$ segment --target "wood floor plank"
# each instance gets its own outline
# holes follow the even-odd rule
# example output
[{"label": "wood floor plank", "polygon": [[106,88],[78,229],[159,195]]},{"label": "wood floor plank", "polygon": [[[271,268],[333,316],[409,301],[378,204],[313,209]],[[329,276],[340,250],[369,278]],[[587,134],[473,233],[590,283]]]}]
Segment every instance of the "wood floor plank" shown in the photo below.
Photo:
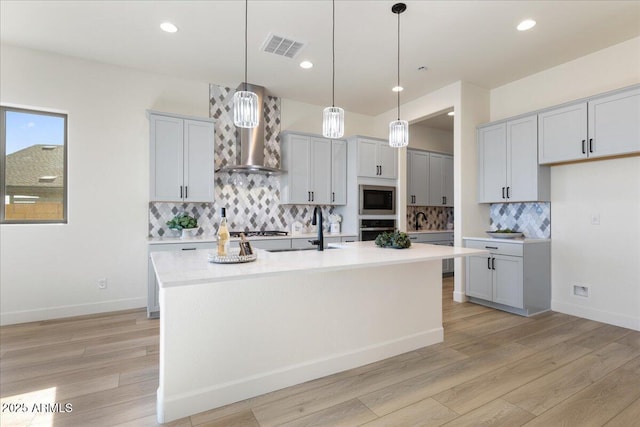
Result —
[{"label": "wood floor plank", "polygon": [[260,427],[260,426],[251,410],[247,410],[243,411],[237,412],[219,419],[202,424],[194,425],[194,427]]},{"label": "wood floor plank", "polygon": [[637,425],[640,421],[640,397],[624,409],[617,415],[604,425],[606,427],[627,427]]},{"label": "wood floor plank", "polygon": [[630,333],[617,340],[617,342],[618,342],[625,345],[636,348],[640,348],[640,331],[631,331]]},{"label": "wood floor plank", "polygon": [[537,316],[533,318],[536,321],[514,326],[513,327],[485,335],[482,339],[489,342],[500,345],[515,341],[531,335],[540,333],[561,325],[578,320],[576,317],[570,316],[560,313],[550,313],[544,316]]},{"label": "wood floor plank", "polygon": [[431,398],[427,398],[400,409],[363,425],[366,427],[435,427],[440,426],[458,417],[458,414]]},{"label": "wood floor plank", "polygon": [[317,412],[280,425],[283,427],[348,427],[361,425],[378,417],[357,399],[353,399]]},{"label": "wood floor plank", "polygon": [[574,425],[584,427],[598,427],[603,425],[621,412],[640,397],[640,375],[619,369],[610,373],[597,382],[570,397],[526,424],[527,427],[545,427]]},{"label": "wood floor plank", "polygon": [[399,383],[384,387],[370,393],[361,395],[359,399],[379,416],[382,416],[446,390],[458,384],[469,380],[498,368],[503,365],[531,354],[531,350],[518,344],[508,344],[495,351],[488,351],[476,357],[466,359],[456,363],[425,374],[417,375]]},{"label": "wood floor plank", "polygon": [[282,424],[304,415],[322,410],[340,403],[348,401],[359,396],[400,382],[407,379],[425,374],[451,364],[456,364],[467,357],[451,349],[443,347],[421,358],[408,360],[401,365],[395,366],[389,369],[381,369],[354,377],[350,377],[323,387],[290,396],[286,398],[264,405],[253,408],[254,414],[262,426],[270,426]]},{"label": "wood floor plank", "polygon": [[599,349],[607,344],[622,338],[630,333],[632,330],[612,325],[603,325],[603,326],[592,330],[587,333],[571,339],[566,342],[570,344],[573,344],[592,349]]},{"label": "wood floor plank", "polygon": [[157,417],[154,413],[154,415],[150,415],[143,418],[140,418],[122,423],[115,424],[114,427],[193,427],[188,417],[177,420],[172,422],[159,424],[157,421]]},{"label": "wood floor plank", "polygon": [[590,352],[589,349],[565,343],[560,343],[547,351],[536,353],[530,356],[506,365],[495,370],[479,376],[469,381],[461,383],[440,393],[433,396],[434,399],[451,409],[460,414],[465,414],[533,380],[553,371],[566,364]]},{"label": "wood floor plank", "polygon": [[539,415],[560,403],[567,398],[591,385],[609,373],[637,356],[640,351],[617,343],[611,343],[605,347],[580,358],[570,364],[560,368],[529,383],[505,395],[504,399],[534,414]]},{"label": "wood floor plank", "polygon": [[602,326],[605,324],[595,321],[582,319],[578,322],[574,322],[564,323],[558,326],[516,340],[516,342],[522,344],[538,351],[541,351],[559,343],[581,335],[592,330]]},{"label": "wood floor plank", "polygon": [[497,399],[481,407],[446,424],[446,427],[451,427],[500,426],[509,427],[520,426],[535,417],[534,415],[527,412],[520,408],[501,399]]}]

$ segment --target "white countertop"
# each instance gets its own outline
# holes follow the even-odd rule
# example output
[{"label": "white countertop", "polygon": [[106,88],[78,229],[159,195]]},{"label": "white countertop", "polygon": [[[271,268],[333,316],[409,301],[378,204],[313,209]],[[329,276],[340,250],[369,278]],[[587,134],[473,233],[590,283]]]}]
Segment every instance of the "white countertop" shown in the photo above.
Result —
[{"label": "white countertop", "polygon": [[[217,242],[217,236],[213,235],[201,235],[182,239],[178,236],[156,237],[152,237],[148,238],[148,244],[159,244],[200,243]],[[250,241],[259,240],[271,240],[294,239],[314,239],[317,237],[317,233],[302,233],[302,234],[282,236],[254,236],[246,238]],[[351,233],[328,233],[324,232],[324,238],[339,237],[355,237],[358,235]],[[230,241],[239,241],[240,239],[234,236]]]},{"label": "white countertop", "polygon": [[305,251],[271,252],[257,250],[258,259],[253,262],[237,264],[216,264],[208,262],[208,254],[211,250],[153,252],[151,256],[157,275],[160,288],[226,281],[229,280],[281,275],[291,272],[307,271],[308,272],[331,271],[386,265],[443,259],[478,254],[483,254],[487,252],[483,250],[415,243],[410,248],[401,250],[376,247],[374,242],[331,243],[330,247],[340,248],[321,251],[309,250]]}]

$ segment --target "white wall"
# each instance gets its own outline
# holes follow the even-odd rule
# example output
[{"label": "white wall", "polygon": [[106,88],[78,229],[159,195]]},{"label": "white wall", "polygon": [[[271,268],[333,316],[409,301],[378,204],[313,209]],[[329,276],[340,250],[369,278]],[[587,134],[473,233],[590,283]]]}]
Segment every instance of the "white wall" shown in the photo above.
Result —
[{"label": "white wall", "polygon": [[[477,236],[482,234],[488,225],[489,218],[488,205],[477,204],[477,183],[476,126],[489,120],[489,91],[467,83],[457,82],[412,101],[402,106],[402,119],[412,123],[451,107],[455,109],[453,150],[454,160],[454,238],[456,246],[463,246],[462,236]],[[399,197],[399,228],[406,231],[406,149],[401,149],[399,153],[398,183]],[[466,300],[464,287],[465,277],[463,260],[456,259],[454,298],[457,302]],[[377,136],[385,138],[389,123],[397,118],[395,108],[376,117],[375,130]]]},{"label": "white wall", "polygon": [[419,149],[449,154],[453,154],[453,132],[427,127],[429,126],[415,124],[409,126],[409,147]]},{"label": "white wall", "polygon": [[[148,123],[145,111],[151,109],[204,117],[209,115],[209,82],[189,81],[4,45],[0,47],[0,103],[68,112],[69,223],[65,225],[0,225],[0,324],[6,324],[140,307],[146,307],[149,165]],[[321,122],[322,108],[304,107],[283,99],[285,125],[301,131],[318,132],[313,126]],[[361,133],[372,127],[365,116],[353,115],[352,127]],[[101,278],[108,278],[108,289],[98,291],[97,282]]]},{"label": "white wall", "polygon": [[[324,106],[320,106],[287,99],[281,99],[281,130],[297,131],[318,134],[322,134],[322,122]],[[345,136],[358,135],[371,135],[373,131],[374,119],[372,116],[368,116],[347,111],[345,111]]]},{"label": "white wall", "polygon": [[[634,157],[556,166],[551,167],[552,301],[553,310],[640,330],[640,158]],[[496,120],[640,82],[640,38],[636,38],[509,84],[491,91],[491,121]],[[574,283],[591,285],[591,295],[587,300],[570,295]],[[600,213],[601,225],[595,226],[590,224],[591,213]]]}]

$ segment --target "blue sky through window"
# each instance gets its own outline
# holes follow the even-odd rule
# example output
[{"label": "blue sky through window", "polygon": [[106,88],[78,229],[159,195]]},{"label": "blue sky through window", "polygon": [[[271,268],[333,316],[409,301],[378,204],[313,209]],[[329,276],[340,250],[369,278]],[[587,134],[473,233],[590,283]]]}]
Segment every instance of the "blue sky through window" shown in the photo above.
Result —
[{"label": "blue sky through window", "polygon": [[6,111],[6,154],[10,154],[33,145],[39,144],[50,145],[64,145],[64,119],[60,117],[11,111]]}]

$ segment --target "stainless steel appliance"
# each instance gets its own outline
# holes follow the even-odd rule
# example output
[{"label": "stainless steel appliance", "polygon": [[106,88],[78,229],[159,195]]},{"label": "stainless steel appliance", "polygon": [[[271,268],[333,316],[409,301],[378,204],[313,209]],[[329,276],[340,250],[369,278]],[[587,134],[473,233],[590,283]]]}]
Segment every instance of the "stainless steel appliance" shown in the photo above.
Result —
[{"label": "stainless steel appliance", "polygon": [[395,204],[396,188],[391,186],[359,185],[359,211],[360,215],[394,215],[396,211]]},{"label": "stainless steel appliance", "polygon": [[360,232],[359,241],[369,241],[374,240],[380,234],[384,232],[390,232],[395,231],[396,221],[393,219],[360,219]]}]

